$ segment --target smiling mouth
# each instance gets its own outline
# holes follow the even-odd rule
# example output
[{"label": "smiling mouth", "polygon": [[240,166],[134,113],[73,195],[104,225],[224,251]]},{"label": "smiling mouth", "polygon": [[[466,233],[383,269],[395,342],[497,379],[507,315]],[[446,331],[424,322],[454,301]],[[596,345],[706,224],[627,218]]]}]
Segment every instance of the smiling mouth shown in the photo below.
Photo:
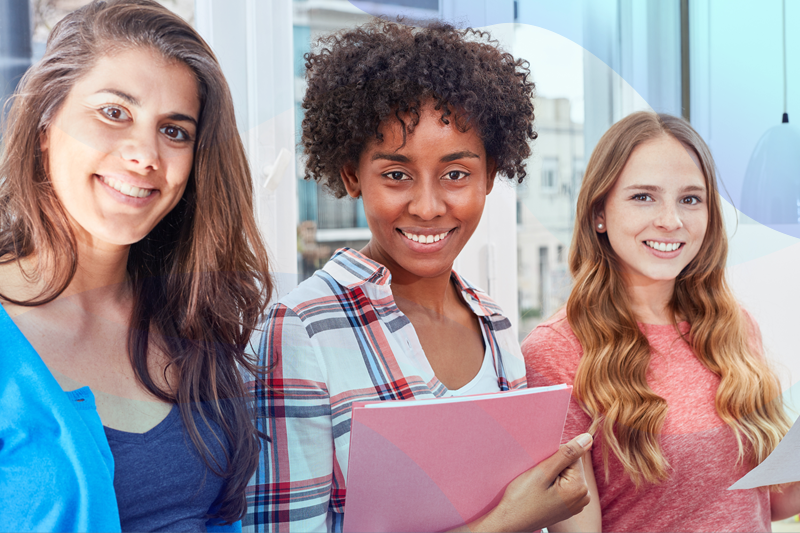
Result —
[{"label": "smiling mouth", "polygon": [[667,243],[655,241],[643,241],[645,245],[655,250],[663,252],[669,252],[674,251],[682,247],[686,243]]},{"label": "smiling mouth", "polygon": [[152,193],[154,189],[145,189],[130,185],[114,179],[99,175],[97,176],[107,185],[113,188],[124,195],[134,198],[143,198],[148,196]]},{"label": "smiling mouth", "polygon": [[422,244],[431,244],[439,241],[447,237],[447,236],[452,230],[445,231],[439,234],[431,235],[419,235],[406,232],[402,230],[398,230],[408,239]]}]

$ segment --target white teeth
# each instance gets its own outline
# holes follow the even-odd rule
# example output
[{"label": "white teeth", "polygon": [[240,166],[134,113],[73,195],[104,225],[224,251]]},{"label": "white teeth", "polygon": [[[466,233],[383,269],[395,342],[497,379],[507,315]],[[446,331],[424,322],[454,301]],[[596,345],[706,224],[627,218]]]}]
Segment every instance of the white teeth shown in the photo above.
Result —
[{"label": "white teeth", "polygon": [[405,232],[401,230],[402,234],[407,238],[415,242],[419,242],[425,244],[431,244],[439,241],[443,239],[447,236],[449,232],[444,232],[440,234],[436,235],[418,235]]},{"label": "white teeth", "polygon": [[676,250],[681,246],[681,243],[666,243],[654,241],[645,241],[648,246],[652,248],[660,251],[669,252]]},{"label": "white teeth", "polygon": [[136,198],[143,198],[148,196],[154,191],[151,189],[144,189],[121,182],[112,178],[101,176],[102,181],[111,187],[125,195]]}]

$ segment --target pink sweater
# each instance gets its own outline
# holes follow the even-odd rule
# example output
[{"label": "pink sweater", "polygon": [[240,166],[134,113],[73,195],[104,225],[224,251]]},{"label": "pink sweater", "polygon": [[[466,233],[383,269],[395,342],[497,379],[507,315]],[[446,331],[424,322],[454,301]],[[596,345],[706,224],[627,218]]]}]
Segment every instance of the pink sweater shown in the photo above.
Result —
[{"label": "pink sweater", "polygon": [[[725,490],[749,470],[748,466],[736,465],[737,445],[732,431],[717,415],[714,404],[719,378],[703,366],[672,326],[642,325],[642,329],[653,349],[648,382],[654,392],[667,401],[668,410],[661,438],[662,450],[671,467],[670,478],[658,485],[643,485],[638,492],[613,453],[609,451],[609,480],[605,479],[602,454],[602,435],[596,435],[592,453],[593,466],[599,492],[603,530],[616,532],[629,531],[746,532],[771,531],[769,492],[760,489],[729,491]],[[562,383],[573,384],[582,349],[562,310],[532,331],[522,343],[529,387],[552,385]],[[564,443],[589,428],[592,419],[572,400],[563,437]],[[678,326],[686,333],[690,326],[685,322]],[[756,331],[754,336],[760,350],[760,334]]]}]

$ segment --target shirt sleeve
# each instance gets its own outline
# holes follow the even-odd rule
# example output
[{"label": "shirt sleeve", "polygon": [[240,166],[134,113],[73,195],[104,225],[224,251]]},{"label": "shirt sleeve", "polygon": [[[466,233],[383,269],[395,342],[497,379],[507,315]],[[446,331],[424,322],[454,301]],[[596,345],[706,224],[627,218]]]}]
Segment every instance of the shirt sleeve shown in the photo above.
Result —
[{"label": "shirt sleeve", "polygon": [[[577,368],[581,355],[580,347],[576,340],[569,338],[549,325],[540,325],[533,330],[523,342],[521,347],[525,362],[528,387],[541,387],[562,384],[573,385]],[[567,442],[579,434],[587,432],[591,423],[591,418],[580,406],[573,395],[570,401],[561,443]]]},{"label": "shirt sleeve", "polygon": [[259,348],[259,362],[266,368],[275,367],[262,379],[255,379],[249,384],[255,395],[257,427],[270,438],[262,441],[262,451],[256,473],[247,490],[248,512],[244,522],[244,530],[285,532],[294,531],[327,531],[342,521],[329,512],[334,464],[330,400],[326,382],[326,372],[320,363],[319,350],[298,316],[284,305],[278,304],[271,309],[265,324],[265,333]]}]

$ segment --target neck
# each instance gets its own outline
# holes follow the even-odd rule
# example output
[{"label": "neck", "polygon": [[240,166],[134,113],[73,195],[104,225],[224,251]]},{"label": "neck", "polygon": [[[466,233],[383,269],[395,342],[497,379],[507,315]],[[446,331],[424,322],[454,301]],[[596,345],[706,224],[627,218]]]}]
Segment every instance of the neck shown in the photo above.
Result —
[{"label": "neck", "polygon": [[644,323],[658,325],[671,324],[674,318],[669,307],[674,291],[675,279],[662,281],[631,279],[629,276],[626,280],[626,288],[632,310],[638,321]]},{"label": "neck", "polygon": [[130,247],[126,245],[99,245],[92,243],[78,242],[78,263],[75,275],[70,284],[64,292],[64,296],[69,296],[73,299],[87,303],[102,294],[112,298],[122,298],[127,292],[127,263]]},{"label": "neck", "polygon": [[[123,246],[91,243],[78,237],[77,248],[78,263],[75,274],[69,284],[56,300],[67,298],[72,302],[88,311],[98,305],[102,306],[110,302],[122,303],[129,295],[127,280],[127,261],[130,246]],[[0,287],[7,296],[17,300],[28,300],[39,296],[44,288],[43,282],[32,282],[25,274],[36,273],[40,267],[46,270],[38,273],[39,280],[53,279],[46,269],[53,267],[43,258],[35,254],[13,263],[9,263],[0,268]]]},{"label": "neck", "polygon": [[381,254],[379,250],[369,244],[360,252],[365,256],[385,266],[392,275],[391,290],[397,304],[403,312],[403,303],[409,303],[421,306],[442,316],[446,316],[446,306],[459,298],[458,294],[450,280],[450,273],[451,269],[433,277],[423,277],[414,275],[399,267],[391,258]]}]

